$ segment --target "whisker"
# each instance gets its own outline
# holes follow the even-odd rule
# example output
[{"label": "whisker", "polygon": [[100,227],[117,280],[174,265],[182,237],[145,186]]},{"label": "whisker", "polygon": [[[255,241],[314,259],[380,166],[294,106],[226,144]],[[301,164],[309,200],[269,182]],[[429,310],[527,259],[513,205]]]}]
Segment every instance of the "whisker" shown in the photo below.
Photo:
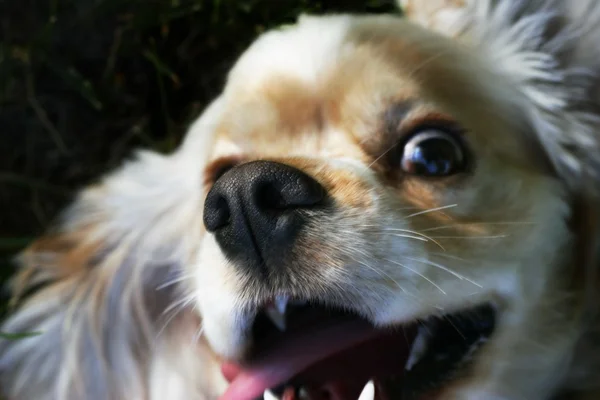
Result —
[{"label": "whisker", "polygon": [[193,300],[195,298],[193,294],[184,297],[177,300],[172,303],[164,310],[163,309],[162,315],[164,315],[168,313],[179,306]]},{"label": "whisker", "polygon": [[379,156],[372,162],[366,167],[369,168],[371,167],[383,157],[397,146],[397,144],[395,143],[392,145],[384,152]]},{"label": "whisker", "polygon": [[426,242],[429,241],[429,240],[423,237],[419,236],[410,235],[406,234],[395,233],[389,232],[382,232],[382,233],[390,236],[401,237],[409,238],[418,240]]},{"label": "whisker", "polygon": [[388,274],[383,271],[378,270],[371,266],[363,262],[356,260],[355,261],[384,278],[386,278],[390,280],[404,293],[408,295],[409,294],[404,287],[403,287],[394,279]]},{"label": "whisker", "polygon": [[461,274],[458,273],[443,265],[424,259],[407,257],[403,257],[403,258],[433,266],[447,272],[461,280],[464,280],[480,288],[483,288],[483,286]]},{"label": "whisker", "polygon": [[457,332],[463,339],[464,340],[466,341],[466,337],[465,336],[452,321],[450,317],[444,316],[444,317]]},{"label": "whisker", "polygon": [[468,263],[472,263],[474,261],[467,260],[463,258],[445,253],[435,252],[430,252],[431,255],[443,257],[455,260]]},{"label": "whisker", "polygon": [[173,279],[163,283],[155,288],[155,290],[162,290],[174,284],[184,281],[193,277],[193,274],[184,274],[186,275],[179,276]]},{"label": "whisker", "polygon": [[[398,211],[415,209],[420,209],[420,207],[412,206],[408,206],[406,207],[396,208],[393,210]],[[372,227],[378,227],[381,225],[371,224],[362,224],[359,226]]]},{"label": "whisker", "polygon": [[178,300],[174,302],[165,309],[161,314],[163,316],[171,312],[166,319],[162,326],[157,332],[156,337],[160,337],[163,332],[167,327],[172,320],[191,303],[195,300],[196,297],[193,293],[189,295]]},{"label": "whisker", "polygon": [[204,331],[204,328],[201,324],[198,329],[195,333],[193,337],[193,344],[197,344],[199,342],[202,335]]},{"label": "whisker", "polygon": [[[366,263],[359,260],[352,256],[353,261],[360,264],[384,278],[388,279],[395,283],[398,288],[404,293],[410,296],[416,297],[412,295],[403,287],[392,277],[384,271],[377,269],[371,266]],[[367,254],[360,250],[355,250],[353,251],[362,255],[367,258],[371,258]],[[350,255],[349,253],[346,254]]]},{"label": "whisker", "polygon": [[429,236],[416,231],[398,228],[385,228],[381,231],[386,232],[392,232],[396,231],[407,232],[414,235],[419,235],[417,236],[421,237],[427,241],[431,241],[437,245],[442,251],[446,251],[444,247],[438,242],[433,238]]},{"label": "whisker", "polygon": [[[366,263],[356,259],[357,258],[353,258],[353,261],[358,263],[369,269],[382,277],[390,279],[393,282],[404,292],[406,292],[404,288],[393,278],[388,274],[385,271],[379,270],[371,266]],[[368,257],[365,253],[359,250],[355,251],[363,255],[363,256]]]},{"label": "whisker", "polygon": [[424,60],[409,72],[409,77],[413,77],[413,76],[427,65],[439,58],[449,53],[449,50],[444,50],[446,51],[441,51]]},{"label": "whisker", "polygon": [[493,235],[489,236],[434,236],[431,238],[440,239],[494,239],[505,238],[509,236],[510,235]]},{"label": "whisker", "polygon": [[475,296],[480,294],[482,292],[477,291],[475,292],[474,292],[467,294],[467,297],[470,297]]},{"label": "whisker", "polygon": [[459,261],[463,263],[469,264],[473,264],[476,260],[468,260],[465,258],[455,256],[447,253],[433,252],[428,253],[433,256],[447,258],[451,260]]},{"label": "whisker", "polygon": [[368,135],[359,141],[359,145],[362,145],[366,143],[372,139],[373,138],[369,135]]},{"label": "whisker", "polygon": [[424,275],[417,271],[405,265],[395,261],[388,259],[384,259],[384,260],[394,264],[402,267],[416,274],[424,279],[437,288],[442,293],[445,295],[447,294],[442,288],[433,281]]},{"label": "whisker", "polygon": [[458,205],[456,204],[450,204],[452,205],[448,205],[425,210],[411,214],[403,218],[407,219],[416,216],[428,213],[442,210],[455,207]]},{"label": "whisker", "polygon": [[422,232],[426,232],[457,227],[466,226],[490,225],[530,225],[535,224],[532,222],[478,222],[474,223],[461,223],[434,227],[421,230]]}]

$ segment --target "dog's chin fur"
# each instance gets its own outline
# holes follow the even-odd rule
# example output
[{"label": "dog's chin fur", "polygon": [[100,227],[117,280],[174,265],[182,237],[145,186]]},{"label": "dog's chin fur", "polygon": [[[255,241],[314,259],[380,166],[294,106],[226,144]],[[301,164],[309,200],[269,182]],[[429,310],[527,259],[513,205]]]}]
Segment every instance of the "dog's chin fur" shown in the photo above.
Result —
[{"label": "dog's chin fur", "polygon": [[[244,332],[250,322],[244,311],[264,297],[283,290],[338,306],[356,305],[354,310],[377,325],[394,325],[443,310],[452,311],[491,301],[498,307],[498,326],[491,341],[479,352],[467,376],[445,387],[439,397],[445,399],[591,399],[600,397],[597,380],[600,349],[593,338],[599,325],[596,316],[598,218],[595,213],[600,167],[600,93],[600,4],[596,0],[566,1],[539,0],[407,1],[402,2],[409,20],[395,16],[303,16],[295,26],[263,34],[233,67],[224,91],[192,126],[180,148],[170,156],[146,152],[82,192],[52,231],[40,238],[18,257],[21,268],[11,287],[18,305],[0,331],[41,333],[18,341],[0,340],[0,390],[10,399],[214,399],[228,387],[219,370],[220,360],[240,358],[248,345]],[[219,163],[269,159],[293,166],[318,180],[336,206],[305,229],[284,267],[295,271],[270,286],[253,282],[229,262],[203,224],[203,202]],[[458,176],[435,181],[400,177],[384,165],[390,132],[405,132],[432,119],[459,123],[472,157],[471,169]],[[389,232],[418,232],[425,241]],[[294,278],[307,283],[294,287]]]}]

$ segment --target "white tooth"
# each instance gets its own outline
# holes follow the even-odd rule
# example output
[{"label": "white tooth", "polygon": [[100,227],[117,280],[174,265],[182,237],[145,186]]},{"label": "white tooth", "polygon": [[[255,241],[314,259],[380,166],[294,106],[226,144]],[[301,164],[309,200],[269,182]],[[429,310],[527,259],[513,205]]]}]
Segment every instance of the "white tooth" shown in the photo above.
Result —
[{"label": "white tooth", "polygon": [[268,389],[264,391],[263,398],[265,400],[281,400],[276,396]]},{"label": "white tooth", "polygon": [[373,381],[371,380],[366,384],[361,393],[358,399],[359,400],[374,400],[375,398],[375,387]]},{"label": "white tooth", "polygon": [[286,326],[285,315],[280,313],[275,307],[269,307],[265,310],[266,314],[273,323],[279,330],[283,332],[286,330]]},{"label": "white tooth", "polygon": [[417,335],[414,341],[407,361],[405,365],[405,370],[410,371],[420,360],[426,352],[429,342],[429,333],[427,329],[421,326],[418,331]]},{"label": "white tooth", "polygon": [[276,327],[282,332],[286,330],[286,310],[289,300],[289,296],[277,296],[275,299],[274,304],[267,307],[265,311],[267,315],[271,320]]},{"label": "white tooth", "polygon": [[285,315],[287,306],[289,301],[289,297],[287,296],[277,296],[275,299],[275,306],[279,312],[280,314]]},{"label": "white tooth", "polygon": [[301,387],[298,392],[298,399],[301,400],[308,400],[310,399],[309,394],[306,388],[305,387]]}]

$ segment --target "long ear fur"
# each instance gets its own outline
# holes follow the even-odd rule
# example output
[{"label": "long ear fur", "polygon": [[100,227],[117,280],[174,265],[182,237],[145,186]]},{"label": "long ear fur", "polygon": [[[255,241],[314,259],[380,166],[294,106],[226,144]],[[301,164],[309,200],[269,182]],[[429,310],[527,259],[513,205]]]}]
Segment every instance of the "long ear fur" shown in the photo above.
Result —
[{"label": "long ear fur", "polygon": [[[0,340],[0,390],[11,399],[144,399],[173,397],[160,395],[157,391],[178,384],[182,398],[204,398],[199,393],[210,394],[219,388],[197,387],[201,377],[220,379],[210,353],[193,341],[200,323],[189,310],[193,297],[182,284],[194,259],[202,232],[202,171],[211,139],[212,123],[219,107],[217,100],[191,129],[184,145],[172,155],[164,156],[149,152],[139,153],[136,159],[82,192],[60,220],[57,227],[31,245],[18,259],[21,268],[11,287],[16,297],[37,289],[22,302],[0,329],[7,333],[38,332],[36,336],[13,341]],[[174,355],[178,344],[186,354],[197,352],[200,365],[180,365],[184,357]],[[194,372],[193,380],[186,381],[184,368]],[[178,359],[169,366],[170,358]]]},{"label": "long ear fur", "polygon": [[490,67],[512,80],[524,96],[524,107],[528,108],[533,131],[559,174],[576,192],[583,184],[600,183],[600,135],[596,131],[600,125],[600,40],[600,3],[595,0],[567,1],[559,0],[441,0],[427,1],[398,0],[408,17],[430,28],[468,43],[485,59],[489,60]]},{"label": "long ear fur", "polygon": [[[558,175],[572,194],[574,230],[577,241],[577,250],[571,272],[573,290],[579,294],[579,310],[582,316],[581,339],[575,351],[574,358],[566,386],[576,391],[596,390],[599,386],[596,378],[600,371],[600,345],[597,338],[600,331],[599,299],[600,287],[600,214],[597,210],[600,205],[600,2],[596,0],[567,1],[559,0],[435,0],[429,1],[409,0],[398,0],[406,15],[418,23],[467,43],[489,61],[489,66],[512,80],[519,89],[524,99],[523,105],[529,112],[532,130]],[[597,390],[591,398],[600,396]]]}]

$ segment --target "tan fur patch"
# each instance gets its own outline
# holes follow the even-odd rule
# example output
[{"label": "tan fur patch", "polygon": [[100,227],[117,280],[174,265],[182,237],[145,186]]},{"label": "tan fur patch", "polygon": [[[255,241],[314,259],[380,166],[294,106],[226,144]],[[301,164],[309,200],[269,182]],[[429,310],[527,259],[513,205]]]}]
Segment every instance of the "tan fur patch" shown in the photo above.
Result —
[{"label": "tan fur patch", "polygon": [[272,159],[272,161],[281,162],[297,168],[316,179],[325,189],[328,195],[342,208],[367,208],[372,206],[371,191],[371,187],[353,173],[344,170],[331,168],[326,166],[320,161],[312,159],[295,157],[295,158]]},{"label": "tan fur patch", "polygon": [[34,260],[39,257],[43,258],[47,257],[54,260],[51,268],[61,276],[67,276],[77,272],[79,270],[90,267],[93,259],[101,248],[101,243],[97,242],[86,242],[85,239],[89,237],[94,228],[90,227],[77,232],[51,235],[45,236],[39,239],[35,242],[24,252],[23,256],[25,260],[31,257],[35,262],[29,263],[32,265],[40,265],[40,260]]},{"label": "tan fur patch", "polygon": [[90,227],[75,233],[63,233],[49,234],[38,239],[19,255],[20,261],[24,267],[14,280],[14,296],[12,300],[13,307],[21,300],[21,296],[33,285],[46,281],[57,281],[74,277],[87,272],[90,268],[94,267],[95,260],[102,248],[102,243],[96,241],[92,242],[84,242],[94,228]]},{"label": "tan fur patch", "polygon": [[[271,79],[263,84],[260,91],[257,95],[274,108],[277,116],[277,124],[274,131],[277,136],[283,133],[290,135],[298,134],[315,133],[320,132],[322,128],[322,106],[319,94],[315,92],[315,88],[311,85],[285,76],[275,76]],[[261,136],[265,134],[261,132],[257,132]]]}]

